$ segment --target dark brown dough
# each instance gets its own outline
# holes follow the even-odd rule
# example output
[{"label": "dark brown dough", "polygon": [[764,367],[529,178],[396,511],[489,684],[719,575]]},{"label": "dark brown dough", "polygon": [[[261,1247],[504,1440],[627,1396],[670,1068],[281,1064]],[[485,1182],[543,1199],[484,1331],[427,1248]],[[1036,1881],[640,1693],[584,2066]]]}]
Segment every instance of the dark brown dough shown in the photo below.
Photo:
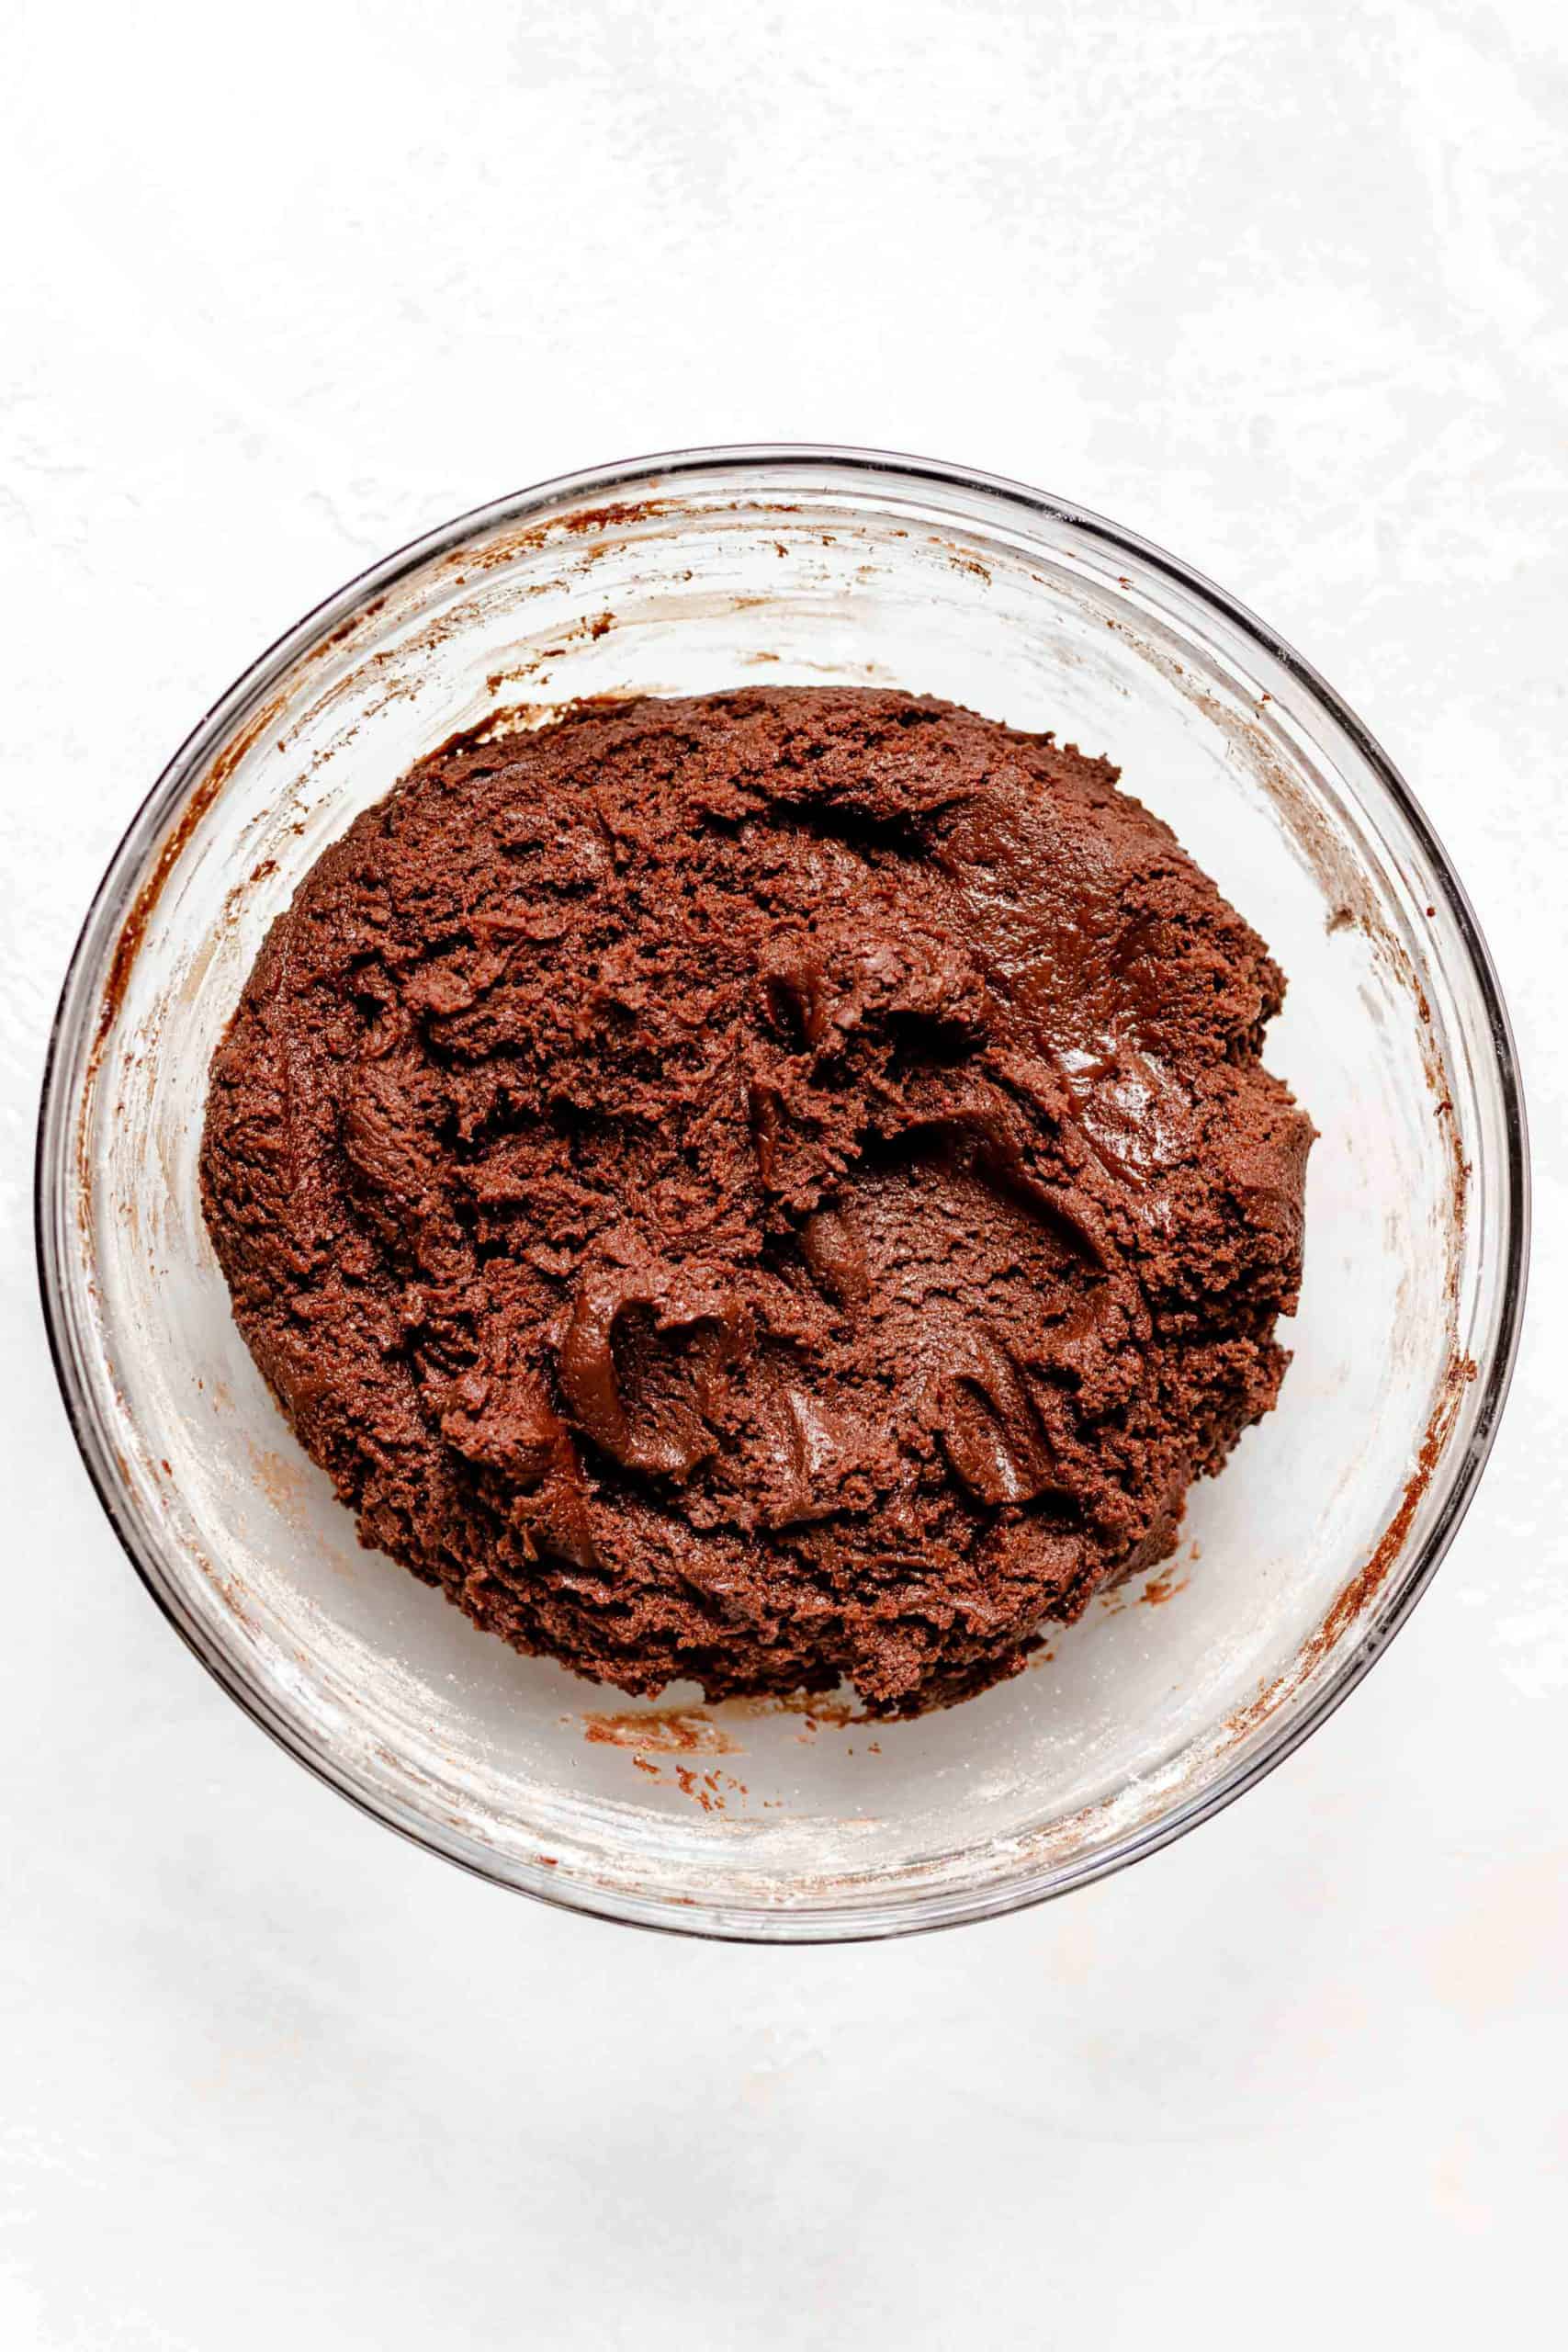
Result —
[{"label": "dark brown dough", "polygon": [[1258,939],[1105,763],[937,702],[872,691],[787,689],[588,709],[547,730],[434,754],[321,857],[265,942],[212,1070],[200,1171],[207,1218],[242,1330],[292,1425],[378,1544],[508,1640],[637,1693],[690,1676],[709,1694],[826,1690],[846,1676],[873,1711],[907,1713],[980,1690],[1018,1668],[1045,1622],[1075,1618],[1097,1589],[1170,1551],[1188,1489],[1273,1402],[1286,1360],[1272,1331],[1297,1299],[1308,1122],[1258,1057],[1284,982]]}]

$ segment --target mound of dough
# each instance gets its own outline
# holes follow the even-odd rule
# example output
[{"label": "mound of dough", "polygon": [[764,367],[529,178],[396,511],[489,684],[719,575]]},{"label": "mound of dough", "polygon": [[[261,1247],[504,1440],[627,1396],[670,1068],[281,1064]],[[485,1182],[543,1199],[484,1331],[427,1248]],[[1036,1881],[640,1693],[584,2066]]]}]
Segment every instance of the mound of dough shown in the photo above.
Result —
[{"label": "mound of dough", "polygon": [[513,1644],[638,1694],[691,1678],[711,1697],[853,1686],[872,1713],[905,1714],[976,1692],[1019,1668],[1043,1627],[1171,1550],[1187,1491],[1273,1403],[1285,1363],[1273,1325],[1296,1304],[1309,1123],[1258,1057],[1284,982],[1259,939],[1105,763],[941,703],[875,691],[787,689],[589,708],[544,731],[449,748],[423,763],[321,858],[266,941],[212,1069],[201,1165],[205,1213],[242,1332],[298,1435],[378,1545]]}]

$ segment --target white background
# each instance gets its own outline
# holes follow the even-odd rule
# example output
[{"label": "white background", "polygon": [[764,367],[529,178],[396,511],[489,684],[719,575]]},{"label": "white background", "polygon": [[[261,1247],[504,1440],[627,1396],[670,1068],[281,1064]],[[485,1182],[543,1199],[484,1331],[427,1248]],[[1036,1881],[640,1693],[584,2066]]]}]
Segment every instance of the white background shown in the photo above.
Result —
[{"label": "white background", "polygon": [[[0,2346],[31,2347],[548,2347],[1031,2344],[1120,2347],[1551,2340],[1568,2175],[1568,1572],[1562,1384],[1551,1336],[1568,1307],[1561,1015],[1568,713],[1568,47],[1553,6],[1191,0],[1177,5],[722,0],[43,6],[10,10],[0,66],[0,870],[6,1616],[0,1636]],[[863,440],[1004,470],[1079,499],[1177,549],[1261,611],[1342,688],[1412,778],[1474,894],[1517,1014],[1535,1124],[1538,1221],[1532,1316],[1508,1420],[1476,1507],[1414,1624],[1343,1713],[1263,1788],[1162,1858],[1049,1910],[912,1944],[784,1955],[661,1940],[548,1913],[468,1881],[365,1822],[265,1742],[181,1650],[122,1562],[78,1466],[50,1375],[34,1292],[27,1185],[44,1031],[79,917],[115,838],[188,724],[265,641],[347,574],[452,512],[552,471],[677,444],[755,437]]]}]

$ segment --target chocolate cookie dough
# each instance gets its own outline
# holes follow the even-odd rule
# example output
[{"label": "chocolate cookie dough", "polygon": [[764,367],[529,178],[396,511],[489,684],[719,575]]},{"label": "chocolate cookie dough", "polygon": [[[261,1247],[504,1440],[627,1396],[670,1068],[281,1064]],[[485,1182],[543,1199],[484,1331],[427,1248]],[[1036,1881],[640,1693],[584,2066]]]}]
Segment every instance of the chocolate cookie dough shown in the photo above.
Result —
[{"label": "chocolate cookie dough", "polygon": [[303,1443],[357,1514],[360,1532],[512,1643],[636,1693],[691,1677],[710,1695],[824,1690],[847,1677],[873,1713],[908,1713],[978,1690],[1018,1668],[1046,1622],[1074,1619],[1098,1589],[1172,1549],[1187,1490],[1273,1402],[1287,1361],[1272,1331],[1297,1299],[1308,1122],[1258,1057],[1285,983],[1258,938],[1104,762],[939,702],[874,691],[787,689],[589,708],[544,731],[454,745],[426,760],[321,858],[265,943],[213,1067],[200,1167],[206,1216],[244,1338]]}]

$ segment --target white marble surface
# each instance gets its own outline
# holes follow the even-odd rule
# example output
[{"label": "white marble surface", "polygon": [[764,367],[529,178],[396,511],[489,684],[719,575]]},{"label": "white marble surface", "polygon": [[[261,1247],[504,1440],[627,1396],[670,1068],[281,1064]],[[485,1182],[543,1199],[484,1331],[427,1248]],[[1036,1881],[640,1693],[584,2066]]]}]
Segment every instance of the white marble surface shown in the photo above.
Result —
[{"label": "white marble surface", "polygon": [[[962,0],[740,9],[712,0],[207,6],[51,4],[12,10],[0,59],[0,493],[3,1259],[9,1605],[0,1659],[0,2344],[7,2347],[636,2347],[1018,2341],[1104,2347],[1550,2339],[1568,2165],[1568,1483],[1551,1329],[1568,1306],[1563,1056],[1555,1001],[1568,844],[1562,785],[1568,595],[1568,48],[1554,7],[1381,0],[1352,12],[1258,0],[1104,7]],[[1168,1854],[1053,1909],[922,1942],[792,1955],[690,1946],[551,1915],[465,1880],[367,1824],[267,1744],[178,1647],[124,1565],[78,1467],[48,1368],[33,1283],[27,1191],[45,1025],[78,918],[114,838],[187,724],[267,639],[361,563],[461,506],[555,469],[673,444],[764,436],[863,440],[966,460],[1066,492],[1187,554],[1280,626],[1351,697],[1414,780],[1472,888],[1510,990],[1532,1094],[1539,1198],[1533,1311],[1510,1413],[1478,1503],[1416,1622],[1342,1713],[1263,1788]]]}]

